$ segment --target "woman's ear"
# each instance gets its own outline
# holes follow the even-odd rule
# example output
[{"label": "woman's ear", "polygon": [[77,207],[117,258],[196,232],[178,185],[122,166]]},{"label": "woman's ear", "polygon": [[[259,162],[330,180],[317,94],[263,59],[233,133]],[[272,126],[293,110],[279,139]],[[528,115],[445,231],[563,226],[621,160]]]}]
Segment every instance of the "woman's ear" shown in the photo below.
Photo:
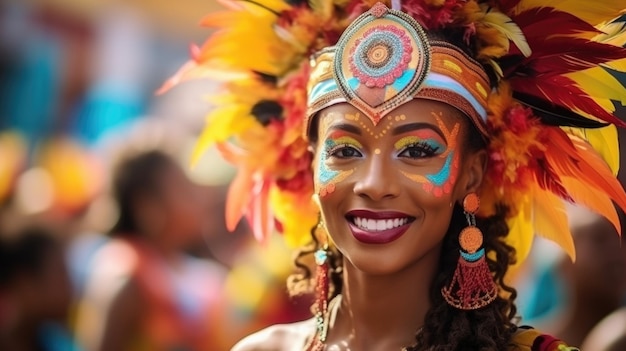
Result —
[{"label": "woman's ear", "polygon": [[481,150],[471,153],[469,156],[466,173],[466,180],[464,188],[464,193],[467,194],[473,192],[478,192],[479,189],[483,181],[487,166],[488,156],[486,149],[479,149]]}]

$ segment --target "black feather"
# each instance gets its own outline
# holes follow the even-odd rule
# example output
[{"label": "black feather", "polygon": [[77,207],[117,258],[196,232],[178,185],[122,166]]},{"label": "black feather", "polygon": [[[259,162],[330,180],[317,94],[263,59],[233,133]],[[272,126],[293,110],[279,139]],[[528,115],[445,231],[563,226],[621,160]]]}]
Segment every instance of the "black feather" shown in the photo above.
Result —
[{"label": "black feather", "polygon": [[259,78],[262,82],[274,85],[276,85],[278,81],[278,79],[276,76],[265,73],[258,71],[253,71]]},{"label": "black feather", "polygon": [[267,126],[272,120],[278,120],[282,119],[282,115],[283,109],[281,105],[277,102],[272,100],[261,100],[252,107],[251,113],[263,126]]},{"label": "black feather", "polygon": [[535,115],[541,119],[543,124],[557,126],[563,126],[583,128],[599,128],[607,126],[609,124],[587,118],[568,109],[554,104],[548,101],[540,99],[528,94],[517,92],[513,92],[513,98],[520,102],[522,104],[532,109]]}]

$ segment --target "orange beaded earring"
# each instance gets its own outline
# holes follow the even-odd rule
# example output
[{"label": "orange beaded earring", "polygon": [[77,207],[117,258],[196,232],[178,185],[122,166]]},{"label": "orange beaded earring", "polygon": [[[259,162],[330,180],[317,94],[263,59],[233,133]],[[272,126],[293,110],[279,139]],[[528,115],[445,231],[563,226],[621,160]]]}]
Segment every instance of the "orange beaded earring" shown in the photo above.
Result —
[{"label": "orange beaded earring", "polygon": [[488,266],[485,257],[485,250],[482,246],[483,242],[483,235],[480,229],[476,226],[475,213],[479,210],[480,200],[476,193],[470,193],[463,199],[463,206],[468,223],[467,227],[463,229],[459,235],[460,255],[452,280],[448,286],[442,288],[442,294],[447,303],[454,307],[464,310],[472,310],[484,307],[491,303],[497,296],[498,290]]}]

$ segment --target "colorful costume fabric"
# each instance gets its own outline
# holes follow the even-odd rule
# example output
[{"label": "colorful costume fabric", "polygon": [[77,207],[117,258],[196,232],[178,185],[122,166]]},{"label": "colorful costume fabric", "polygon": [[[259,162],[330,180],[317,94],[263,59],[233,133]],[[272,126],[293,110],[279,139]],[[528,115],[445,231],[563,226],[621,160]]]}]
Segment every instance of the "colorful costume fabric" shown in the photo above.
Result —
[{"label": "colorful costume fabric", "polygon": [[543,334],[534,329],[526,327],[521,327],[514,336],[512,342],[516,346],[511,348],[511,351],[515,350],[522,351],[578,351],[577,348],[567,346],[565,343],[549,335]]}]

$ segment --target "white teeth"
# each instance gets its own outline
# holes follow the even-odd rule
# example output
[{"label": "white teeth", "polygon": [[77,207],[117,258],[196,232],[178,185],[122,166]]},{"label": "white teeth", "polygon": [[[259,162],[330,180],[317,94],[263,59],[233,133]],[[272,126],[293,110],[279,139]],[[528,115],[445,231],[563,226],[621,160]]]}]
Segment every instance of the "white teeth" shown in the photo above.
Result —
[{"label": "white teeth", "polygon": [[371,232],[388,230],[394,228],[405,225],[409,222],[409,218],[403,218],[385,219],[377,220],[358,217],[354,217],[353,221],[356,226],[364,230],[371,231]]},{"label": "white teeth", "polygon": [[376,230],[379,231],[385,230],[386,226],[386,221],[384,220],[377,220],[376,223]]},{"label": "white teeth", "polygon": [[376,221],[372,219],[368,219],[370,220],[367,220],[366,228],[371,231],[376,231]]}]

